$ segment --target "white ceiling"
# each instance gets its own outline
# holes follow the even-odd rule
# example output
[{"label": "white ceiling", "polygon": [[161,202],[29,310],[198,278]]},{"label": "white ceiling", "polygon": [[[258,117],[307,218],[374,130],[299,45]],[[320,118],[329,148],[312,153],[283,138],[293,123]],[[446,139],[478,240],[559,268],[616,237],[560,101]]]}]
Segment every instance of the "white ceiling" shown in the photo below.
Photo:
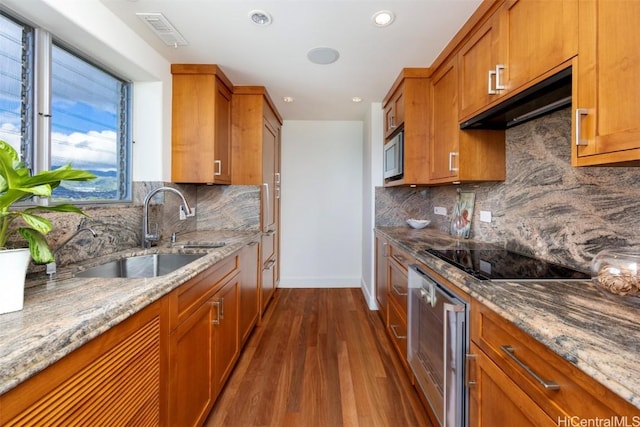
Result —
[{"label": "white ceiling", "polygon": [[[235,85],[260,85],[266,87],[285,120],[362,120],[371,102],[380,102],[403,67],[428,67],[477,7],[481,0],[390,0],[384,1],[349,0],[100,0],[171,63],[217,63]],[[187,46],[169,47],[135,15],[139,12],[161,12],[177,29],[188,42]],[[307,51],[320,46],[338,49],[340,56],[337,62],[327,65],[312,64],[307,58]],[[371,19],[374,12],[385,9],[395,12],[395,20],[391,26],[380,28],[373,25]],[[270,13],[274,21],[269,26],[259,27],[249,19],[248,14],[256,8]],[[281,100],[286,95],[296,100],[289,105]],[[356,96],[363,98],[363,103],[353,103],[351,99]]]}]

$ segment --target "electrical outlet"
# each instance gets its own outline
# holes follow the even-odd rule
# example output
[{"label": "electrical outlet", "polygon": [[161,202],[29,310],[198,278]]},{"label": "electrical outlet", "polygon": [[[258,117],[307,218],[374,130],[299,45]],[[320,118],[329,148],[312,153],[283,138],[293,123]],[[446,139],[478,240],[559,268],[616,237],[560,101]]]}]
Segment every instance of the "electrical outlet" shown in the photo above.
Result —
[{"label": "electrical outlet", "polygon": [[185,210],[183,205],[180,205],[179,212],[179,219],[182,220],[186,220],[187,217],[194,217],[196,212],[195,211],[195,207],[191,208],[191,210],[189,214],[187,214]]},{"label": "electrical outlet", "polygon": [[447,214],[447,209],[444,207],[434,207],[434,214],[439,215],[446,216]]},{"label": "electrical outlet", "polygon": [[492,215],[490,211],[480,211],[480,221],[482,222],[491,223],[492,219]]}]

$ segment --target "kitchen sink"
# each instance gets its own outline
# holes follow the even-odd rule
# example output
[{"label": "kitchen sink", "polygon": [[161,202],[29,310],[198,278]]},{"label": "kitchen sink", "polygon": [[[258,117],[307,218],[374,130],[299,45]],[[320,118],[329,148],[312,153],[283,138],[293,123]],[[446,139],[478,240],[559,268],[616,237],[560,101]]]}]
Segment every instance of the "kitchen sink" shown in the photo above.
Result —
[{"label": "kitchen sink", "polygon": [[166,254],[156,254],[133,256],[127,257],[93,267],[76,273],[76,277],[128,278],[145,278],[161,276],[168,274],[200,258],[207,254],[181,254],[170,253]]}]

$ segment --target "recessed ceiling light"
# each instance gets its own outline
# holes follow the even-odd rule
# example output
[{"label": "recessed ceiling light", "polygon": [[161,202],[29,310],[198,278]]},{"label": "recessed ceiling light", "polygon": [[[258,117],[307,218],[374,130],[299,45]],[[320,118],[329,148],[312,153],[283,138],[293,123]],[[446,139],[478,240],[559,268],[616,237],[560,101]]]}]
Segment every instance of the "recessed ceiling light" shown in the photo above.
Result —
[{"label": "recessed ceiling light", "polygon": [[386,10],[382,10],[377,12],[372,16],[372,20],[375,26],[384,27],[389,25],[393,22],[395,17],[393,12]]},{"label": "recessed ceiling light", "polygon": [[356,97],[358,96],[352,98],[352,102],[357,103],[359,103],[363,101],[364,100],[360,97]]},{"label": "recessed ceiling light", "polygon": [[249,17],[254,24],[262,26],[266,26],[271,24],[272,20],[270,14],[264,11],[260,10],[251,10],[253,11],[249,12]]},{"label": "recessed ceiling light", "polygon": [[308,51],[307,56],[312,63],[325,65],[330,64],[338,60],[339,56],[339,52],[334,49],[326,47],[318,47],[312,49]]},{"label": "recessed ceiling light", "polygon": [[294,102],[294,98],[290,96],[286,96],[281,99],[286,103],[290,103]]}]

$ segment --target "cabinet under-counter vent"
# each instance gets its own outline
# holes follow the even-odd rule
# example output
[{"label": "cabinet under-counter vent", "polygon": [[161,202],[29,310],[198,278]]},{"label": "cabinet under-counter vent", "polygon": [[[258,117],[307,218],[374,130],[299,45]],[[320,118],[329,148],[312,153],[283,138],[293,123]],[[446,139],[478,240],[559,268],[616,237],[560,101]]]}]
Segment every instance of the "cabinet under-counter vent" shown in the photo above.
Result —
[{"label": "cabinet under-counter vent", "polygon": [[571,105],[572,83],[572,69],[569,67],[525,90],[515,95],[493,107],[464,122],[460,125],[460,129],[489,129],[500,130],[515,126],[549,113]]}]

